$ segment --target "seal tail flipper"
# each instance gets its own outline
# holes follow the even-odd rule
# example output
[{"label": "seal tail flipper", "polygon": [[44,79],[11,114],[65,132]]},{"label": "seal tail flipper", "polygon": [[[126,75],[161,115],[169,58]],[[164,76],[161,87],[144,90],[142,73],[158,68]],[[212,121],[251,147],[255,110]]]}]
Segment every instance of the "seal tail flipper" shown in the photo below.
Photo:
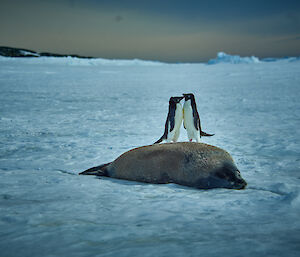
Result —
[{"label": "seal tail flipper", "polygon": [[99,166],[93,167],[84,171],[78,174],[81,175],[89,175],[104,176],[108,176],[107,174],[106,167],[110,164],[112,163],[111,162],[104,164],[103,164]]},{"label": "seal tail flipper", "polygon": [[214,134],[209,134],[201,130],[200,131],[200,136],[214,136]]}]

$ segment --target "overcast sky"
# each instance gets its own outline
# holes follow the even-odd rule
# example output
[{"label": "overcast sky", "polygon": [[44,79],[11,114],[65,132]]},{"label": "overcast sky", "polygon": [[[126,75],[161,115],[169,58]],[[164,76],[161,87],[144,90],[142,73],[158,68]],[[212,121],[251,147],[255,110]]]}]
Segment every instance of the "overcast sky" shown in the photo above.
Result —
[{"label": "overcast sky", "polygon": [[0,45],[26,48],[38,51],[46,51],[60,53],[86,55],[106,58],[147,59],[171,62],[196,62],[205,61],[216,56],[216,52],[223,51],[230,54],[238,54],[244,56],[254,55],[260,57],[300,56],[300,0],[294,0],[196,0],[53,0],[0,0]]}]

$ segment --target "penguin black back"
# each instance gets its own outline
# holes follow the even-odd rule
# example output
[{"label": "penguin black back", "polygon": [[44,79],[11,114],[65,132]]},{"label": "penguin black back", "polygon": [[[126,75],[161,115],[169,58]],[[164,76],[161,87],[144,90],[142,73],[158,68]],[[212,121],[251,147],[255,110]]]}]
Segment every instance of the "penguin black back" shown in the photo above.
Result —
[{"label": "penguin black back", "polygon": [[167,119],[166,124],[167,126],[167,122],[169,119],[170,123],[170,130],[171,132],[174,128],[175,124],[175,115],[177,102],[178,103],[184,98],[180,97],[171,97],[169,101],[169,110]]}]

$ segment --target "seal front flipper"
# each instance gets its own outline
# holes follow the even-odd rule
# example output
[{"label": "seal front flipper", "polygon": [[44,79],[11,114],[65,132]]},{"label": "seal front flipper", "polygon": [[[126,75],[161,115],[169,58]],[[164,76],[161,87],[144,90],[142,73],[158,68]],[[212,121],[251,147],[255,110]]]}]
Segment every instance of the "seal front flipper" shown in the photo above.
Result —
[{"label": "seal front flipper", "polygon": [[111,162],[105,164],[103,164],[99,166],[93,167],[84,171],[78,174],[81,175],[87,175],[104,176],[108,176],[106,168],[110,163],[111,165]]}]

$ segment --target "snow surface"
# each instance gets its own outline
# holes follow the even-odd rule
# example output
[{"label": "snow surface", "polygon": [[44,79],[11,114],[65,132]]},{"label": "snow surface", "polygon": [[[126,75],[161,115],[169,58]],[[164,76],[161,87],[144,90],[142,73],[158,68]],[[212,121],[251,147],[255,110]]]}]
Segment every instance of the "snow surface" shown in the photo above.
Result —
[{"label": "snow surface", "polygon": [[[300,129],[300,62],[286,60],[234,64],[220,63],[216,65],[196,64],[168,64],[140,61],[122,61],[94,60],[71,58],[0,58],[0,256],[10,257],[59,256],[248,256],[300,256]],[[77,176],[80,171],[112,160],[131,148],[152,143],[162,135],[170,97],[191,92],[195,93],[203,130],[216,135],[201,141],[226,149],[233,157],[248,185],[246,190],[230,190],[226,189],[200,190],[171,184],[163,185],[145,184],[106,178],[101,179],[91,176]],[[183,128],[179,140],[187,141],[186,133]]]}]

